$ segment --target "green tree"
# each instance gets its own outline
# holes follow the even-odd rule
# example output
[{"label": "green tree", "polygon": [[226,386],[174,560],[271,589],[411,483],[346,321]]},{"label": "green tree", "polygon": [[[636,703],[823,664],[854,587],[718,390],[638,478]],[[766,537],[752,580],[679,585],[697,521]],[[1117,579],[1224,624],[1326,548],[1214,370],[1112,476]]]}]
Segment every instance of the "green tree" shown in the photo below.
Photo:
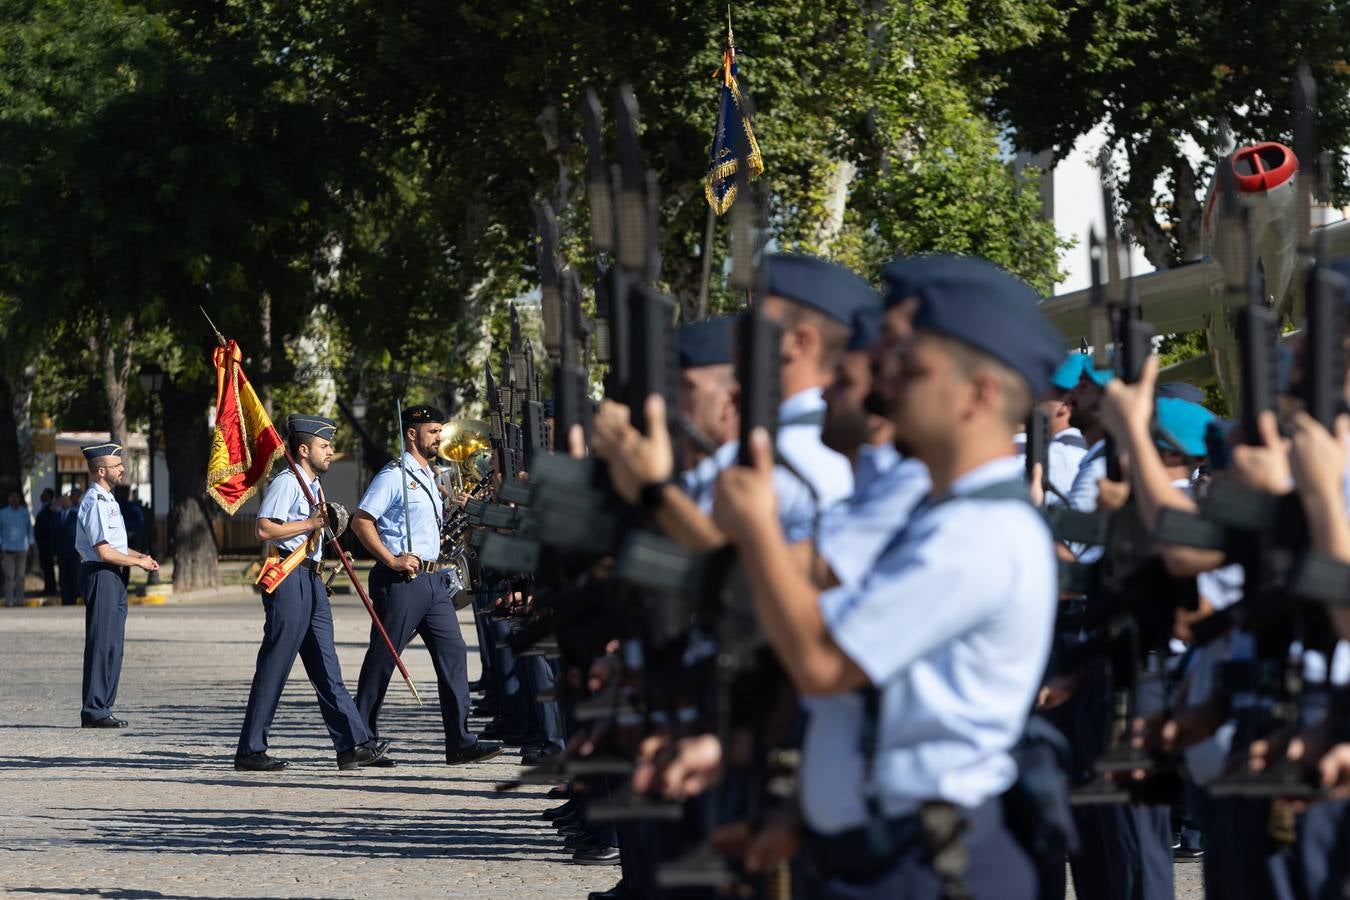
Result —
[{"label": "green tree", "polygon": [[[997,120],[1010,128],[1019,146],[1035,151],[1052,150],[1062,158],[1080,137],[1104,124],[1109,147],[1117,148],[1127,162],[1117,191],[1132,235],[1153,264],[1161,268],[1200,257],[1204,191],[1212,173],[1221,122],[1228,121],[1238,142],[1292,139],[1292,77],[1300,60],[1309,62],[1321,93],[1320,142],[1329,149],[1350,145],[1350,74],[1345,65],[1345,48],[1350,42],[1350,8],[1333,0],[1294,0],[1273,4],[1184,0],[1052,0],[1053,14],[1034,43],[985,51],[974,68],[978,78],[994,83],[987,105]],[[1334,181],[1337,201],[1349,198],[1343,159],[1338,156]],[[1197,166],[1185,154],[1186,138],[1211,155]]]},{"label": "green tree", "polygon": [[[135,6],[112,2],[80,5],[36,0],[23,4],[7,42],[0,137],[7,149],[0,166],[0,289],[17,298],[28,328],[37,333],[57,322],[86,322],[85,335],[98,335],[99,320],[127,324],[130,337],[158,327],[172,336],[174,346],[159,359],[171,376],[163,397],[176,584],[187,589],[216,581],[215,550],[203,487],[208,432],[205,417],[213,386],[207,363],[211,340],[197,307],[207,306],[222,328],[241,337],[247,351],[265,359],[281,355],[282,337],[302,327],[319,291],[316,278],[330,268],[331,221],[342,208],[332,187],[357,182],[359,136],[342,131],[345,119],[330,114],[314,84],[320,77],[296,49],[304,46],[303,10],[297,4],[177,3]],[[281,298],[269,306],[276,334],[271,346],[250,345],[265,297]],[[103,373],[104,381],[126,377],[124,370]]]}]

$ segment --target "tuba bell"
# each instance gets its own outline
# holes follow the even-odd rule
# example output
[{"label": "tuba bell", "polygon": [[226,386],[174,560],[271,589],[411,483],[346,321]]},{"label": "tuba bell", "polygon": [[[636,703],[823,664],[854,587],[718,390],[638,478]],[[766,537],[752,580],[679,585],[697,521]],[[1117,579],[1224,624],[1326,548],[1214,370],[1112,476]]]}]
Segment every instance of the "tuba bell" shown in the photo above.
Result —
[{"label": "tuba bell", "polygon": [[480,420],[457,419],[446,424],[442,433],[443,437],[437,454],[450,463],[449,474],[454,490],[458,492],[470,492],[482,481],[481,468],[476,457],[486,455],[490,456],[491,438],[489,426]]},{"label": "tuba bell", "polygon": [[[443,429],[443,437],[438,449],[438,455],[449,463],[437,475],[441,487],[447,495],[474,494],[491,485],[491,436],[488,424],[477,420],[457,419],[446,424]],[[468,521],[462,510],[456,509],[452,512],[447,508],[447,514],[442,522],[440,562],[445,566],[455,608],[460,610],[472,602],[475,577],[477,569],[475,554],[468,543]]]}]

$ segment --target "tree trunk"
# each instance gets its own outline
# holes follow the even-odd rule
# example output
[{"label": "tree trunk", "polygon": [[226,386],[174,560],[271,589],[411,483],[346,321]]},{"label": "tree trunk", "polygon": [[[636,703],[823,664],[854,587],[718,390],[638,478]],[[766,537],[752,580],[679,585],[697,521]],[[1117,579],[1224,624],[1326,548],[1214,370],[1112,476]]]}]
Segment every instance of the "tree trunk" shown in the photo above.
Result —
[{"label": "tree trunk", "polygon": [[17,400],[15,386],[4,372],[0,372],[0,495],[6,495],[10,489],[22,489],[23,471],[19,433],[19,422],[16,414]]},{"label": "tree trunk", "polygon": [[127,445],[129,435],[126,409],[127,391],[131,368],[134,343],[134,325],[132,317],[128,316],[115,328],[110,318],[104,315],[99,321],[100,329],[87,338],[88,345],[94,356],[103,382],[105,397],[108,406],[110,439],[123,446]]},{"label": "tree trunk", "polygon": [[1197,196],[1199,181],[1194,169],[1188,160],[1179,154],[1174,159],[1172,170],[1173,201],[1177,212],[1172,238],[1174,247],[1179,248],[1183,261],[1193,261],[1202,258],[1203,199]]},{"label": "tree trunk", "polygon": [[170,552],[174,561],[173,588],[179,592],[219,585],[218,550],[211,524],[209,501],[205,494],[205,475],[209,457],[210,433],[207,427],[205,398],[210,390],[208,385],[191,384],[184,386],[168,383],[162,393],[164,425],[164,450],[170,488],[169,525]]},{"label": "tree trunk", "polygon": [[833,244],[842,232],[849,196],[849,187],[857,171],[857,166],[848,160],[834,160],[826,180],[825,197],[825,216],[817,235],[817,242],[823,255],[828,255]]},{"label": "tree trunk", "polygon": [[1154,194],[1152,177],[1146,173],[1135,171],[1140,168],[1131,158],[1129,175],[1123,186],[1123,199],[1128,210],[1128,222],[1135,242],[1140,246],[1149,262],[1160,270],[1170,268],[1174,261],[1172,240],[1154,216]]}]

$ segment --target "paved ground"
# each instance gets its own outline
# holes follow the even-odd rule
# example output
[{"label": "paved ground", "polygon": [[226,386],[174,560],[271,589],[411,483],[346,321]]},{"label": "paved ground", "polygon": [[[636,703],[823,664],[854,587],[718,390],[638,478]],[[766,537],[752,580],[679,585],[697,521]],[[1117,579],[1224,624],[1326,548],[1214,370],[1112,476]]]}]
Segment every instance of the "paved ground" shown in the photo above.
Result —
[{"label": "paved ground", "polygon": [[[382,718],[382,732],[396,741],[399,768],[339,773],[303,669],[296,665],[275,724],[271,744],[293,766],[280,776],[235,773],[231,760],[250,683],[262,620],[256,599],[225,603],[132,607],[118,713],[132,722],[126,731],[85,730],[77,727],[84,610],[58,607],[0,610],[0,892],[9,896],[196,897],[579,897],[617,881],[617,868],[573,866],[538,812],[550,804],[539,787],[500,795],[492,787],[517,771],[513,756],[455,770],[444,766],[432,665],[419,643],[408,650],[408,664],[429,705],[417,709],[396,675]],[[335,611],[339,653],[347,683],[354,687],[369,622],[355,597],[339,597]],[[471,677],[477,673],[477,654],[470,653]]]},{"label": "paved ground", "polygon": [[[0,610],[0,894],[23,896],[202,898],[229,897],[383,897],[578,898],[614,883],[618,869],[572,866],[538,812],[549,805],[539,787],[498,795],[492,786],[516,772],[511,756],[463,769],[445,767],[430,659],[417,643],[406,659],[429,705],[416,708],[396,677],[383,713],[382,731],[396,741],[398,769],[338,772],[311,690],[297,664],[273,729],[273,749],[293,766],[280,776],[236,773],[231,764],[262,623],[256,599],[231,602],[131,607],[119,713],[133,723],[126,731],[81,730],[77,725],[84,610],[58,607]],[[348,685],[354,685],[368,631],[368,618],[353,596],[338,596],[335,607],[338,648]],[[1200,866],[1177,865],[1177,900],[1201,899]],[[470,653],[471,676],[477,675],[477,653]]]}]

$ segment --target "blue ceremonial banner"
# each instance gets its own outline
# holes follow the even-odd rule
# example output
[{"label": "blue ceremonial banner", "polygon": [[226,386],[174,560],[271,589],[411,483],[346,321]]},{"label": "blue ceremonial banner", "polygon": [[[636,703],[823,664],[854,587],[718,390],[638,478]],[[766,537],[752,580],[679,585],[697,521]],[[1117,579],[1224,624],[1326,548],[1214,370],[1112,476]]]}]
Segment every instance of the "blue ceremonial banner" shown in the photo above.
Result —
[{"label": "blue ceremonial banner", "polygon": [[723,63],[714,75],[722,80],[717,121],[710,152],[710,160],[705,182],[705,195],[714,212],[720,216],[732,207],[737,195],[737,182],[736,135],[733,129],[743,129],[749,150],[748,163],[748,178],[753,179],[761,175],[764,169],[759,147],[743,107],[741,92],[737,80],[737,67],[732,36],[729,27],[727,44],[723,53]]}]

